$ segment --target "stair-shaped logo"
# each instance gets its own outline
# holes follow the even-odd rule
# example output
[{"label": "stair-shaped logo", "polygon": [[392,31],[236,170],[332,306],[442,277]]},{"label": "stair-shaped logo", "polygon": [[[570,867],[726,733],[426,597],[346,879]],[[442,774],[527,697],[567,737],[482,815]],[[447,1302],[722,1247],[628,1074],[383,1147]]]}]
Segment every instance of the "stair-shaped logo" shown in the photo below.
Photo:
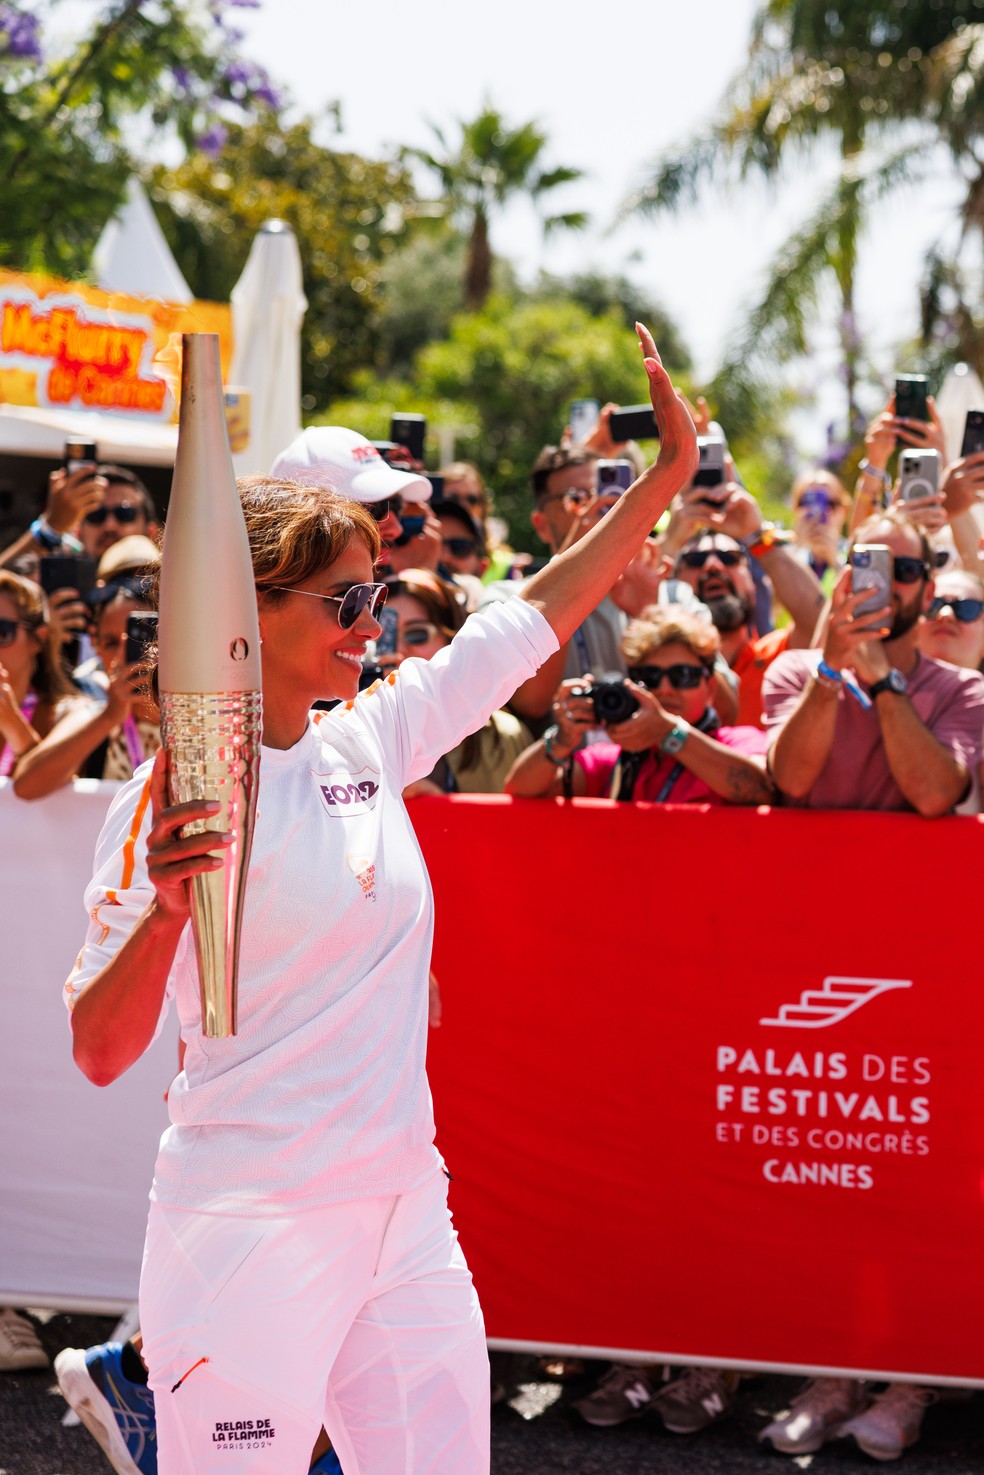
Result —
[{"label": "stair-shaped logo", "polygon": [[833,975],[824,979],[822,988],[804,990],[797,1002],[781,1005],[775,1018],[760,1018],[760,1025],[780,1027],[818,1029],[838,1023],[881,994],[893,990],[912,988],[912,980],[876,979]]}]

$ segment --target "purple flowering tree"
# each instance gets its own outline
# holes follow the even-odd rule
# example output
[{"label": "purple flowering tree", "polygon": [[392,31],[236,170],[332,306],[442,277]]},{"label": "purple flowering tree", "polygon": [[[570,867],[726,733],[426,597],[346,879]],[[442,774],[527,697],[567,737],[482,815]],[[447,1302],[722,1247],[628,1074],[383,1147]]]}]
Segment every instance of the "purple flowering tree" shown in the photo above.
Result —
[{"label": "purple flowering tree", "polygon": [[44,33],[42,23],[49,9],[39,0],[0,0],[0,176],[4,181],[4,203],[0,215],[0,265],[74,275],[85,270],[100,230],[121,200],[129,174],[140,171],[147,138],[176,137],[189,155],[197,151],[222,152],[230,127],[281,112],[285,99],[263,66],[243,56],[235,11],[258,6],[261,0],[105,0],[88,32],[66,47],[63,32]]}]

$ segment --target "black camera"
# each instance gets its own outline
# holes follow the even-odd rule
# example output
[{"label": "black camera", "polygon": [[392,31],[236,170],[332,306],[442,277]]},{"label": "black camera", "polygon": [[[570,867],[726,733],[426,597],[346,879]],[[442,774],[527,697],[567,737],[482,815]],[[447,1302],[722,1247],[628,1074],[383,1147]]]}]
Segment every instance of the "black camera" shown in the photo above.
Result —
[{"label": "black camera", "polygon": [[614,726],[628,719],[639,707],[638,701],[628,688],[624,677],[617,673],[607,673],[588,687],[572,690],[571,696],[589,696],[593,703],[595,719],[599,724]]}]

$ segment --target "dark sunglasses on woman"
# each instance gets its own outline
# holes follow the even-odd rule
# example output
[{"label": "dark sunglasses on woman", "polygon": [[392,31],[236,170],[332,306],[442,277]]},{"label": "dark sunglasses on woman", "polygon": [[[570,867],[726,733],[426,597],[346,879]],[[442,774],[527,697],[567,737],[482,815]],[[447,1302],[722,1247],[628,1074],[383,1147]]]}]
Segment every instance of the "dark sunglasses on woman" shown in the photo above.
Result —
[{"label": "dark sunglasses on woman", "polygon": [[665,677],[671,686],[676,691],[695,689],[712,674],[712,668],[702,665],[694,665],[679,663],[667,667],[651,664],[647,664],[628,668],[628,674],[631,680],[651,691],[658,691]]},{"label": "dark sunglasses on woman", "polygon": [[364,583],[351,586],[343,596],[331,596],[286,586],[259,586],[259,591],[270,590],[313,597],[338,604],[337,619],[342,630],[351,628],[366,608],[374,620],[385,604],[389,592],[386,584]]},{"label": "dark sunglasses on woman", "polygon": [[956,620],[962,623],[972,623],[981,618],[984,613],[984,600],[970,597],[964,598],[937,596],[932,601],[929,611],[929,616],[934,619],[941,613],[944,608],[949,608]]},{"label": "dark sunglasses on woman", "polygon": [[0,618],[0,648],[10,647],[14,643],[19,629],[34,631],[37,626],[27,621],[15,620],[7,618]]}]

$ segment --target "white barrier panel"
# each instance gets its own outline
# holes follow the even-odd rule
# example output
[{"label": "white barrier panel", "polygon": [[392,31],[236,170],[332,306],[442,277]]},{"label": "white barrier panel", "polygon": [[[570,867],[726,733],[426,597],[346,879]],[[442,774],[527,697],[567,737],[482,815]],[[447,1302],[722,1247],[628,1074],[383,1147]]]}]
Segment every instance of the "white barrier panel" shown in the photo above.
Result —
[{"label": "white barrier panel", "polygon": [[0,779],[0,915],[3,936],[0,989],[0,1305],[28,1305],[113,1312],[136,1299],[149,1189],[159,1138],[167,1123],[164,1094],[177,1068],[177,1028],[173,1018],[156,1044],[123,1078],[103,1090],[88,1082],[72,1061],[70,1028],[61,990],[85,933],[82,888],[91,872],[95,841],[116,785],[82,782],[43,801],[28,804],[15,798],[8,781]]}]

